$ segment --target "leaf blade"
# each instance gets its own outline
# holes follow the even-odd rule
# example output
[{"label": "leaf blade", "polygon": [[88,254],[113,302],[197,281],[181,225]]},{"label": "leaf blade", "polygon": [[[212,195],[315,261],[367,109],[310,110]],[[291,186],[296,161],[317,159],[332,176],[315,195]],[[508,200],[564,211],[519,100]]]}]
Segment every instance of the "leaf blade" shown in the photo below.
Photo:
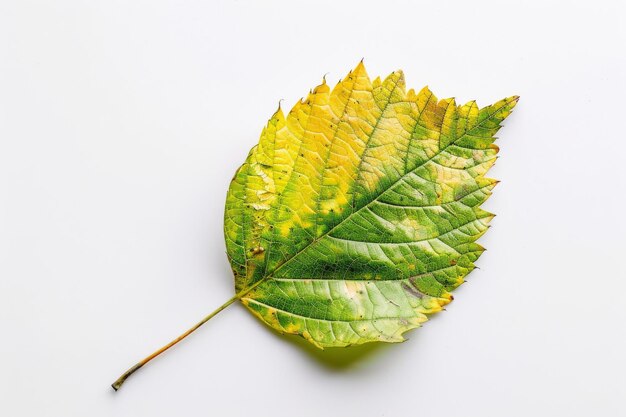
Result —
[{"label": "leaf blade", "polygon": [[[405,90],[403,73],[397,70],[384,80],[370,82],[362,62],[331,91],[325,82],[312,91],[307,100],[298,102],[279,128],[273,129],[273,147],[264,144],[270,124],[244,164],[247,183],[235,175],[227,201],[227,246],[238,289],[265,280],[241,300],[262,321],[281,332],[301,335],[318,347],[343,346],[374,341],[401,342],[403,332],[418,326],[452,299],[450,292],[470,273],[484,248],[474,242],[486,231],[493,216],[480,208],[497,182],[484,176],[495,160],[498,149],[493,143],[494,136],[517,102],[515,95],[480,110],[474,101],[458,107],[453,99],[438,100],[426,87],[416,94]],[[259,147],[285,153],[284,163],[278,164],[271,158],[257,155]]]}]

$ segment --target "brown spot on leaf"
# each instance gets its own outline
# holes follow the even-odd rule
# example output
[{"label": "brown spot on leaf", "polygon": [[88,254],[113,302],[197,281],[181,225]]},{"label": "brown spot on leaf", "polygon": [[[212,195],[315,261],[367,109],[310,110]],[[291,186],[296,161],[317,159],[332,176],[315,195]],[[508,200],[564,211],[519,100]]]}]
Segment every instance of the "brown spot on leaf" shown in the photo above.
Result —
[{"label": "brown spot on leaf", "polygon": [[257,255],[261,254],[266,250],[262,247],[255,247],[251,249],[251,251],[253,255]]}]

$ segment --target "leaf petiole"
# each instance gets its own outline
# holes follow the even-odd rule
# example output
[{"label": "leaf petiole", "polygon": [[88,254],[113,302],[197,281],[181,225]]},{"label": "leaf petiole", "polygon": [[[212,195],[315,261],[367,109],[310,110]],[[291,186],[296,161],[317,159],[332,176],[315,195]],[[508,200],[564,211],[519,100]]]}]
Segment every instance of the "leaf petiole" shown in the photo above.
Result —
[{"label": "leaf petiole", "polygon": [[121,375],[111,386],[116,392],[122,386],[126,379],[150,361],[178,343],[188,336],[212,318],[237,300],[244,296],[260,284],[266,280],[262,279],[254,284],[236,294],[224,303],[193,326],[178,337],[162,347],[134,365]]}]

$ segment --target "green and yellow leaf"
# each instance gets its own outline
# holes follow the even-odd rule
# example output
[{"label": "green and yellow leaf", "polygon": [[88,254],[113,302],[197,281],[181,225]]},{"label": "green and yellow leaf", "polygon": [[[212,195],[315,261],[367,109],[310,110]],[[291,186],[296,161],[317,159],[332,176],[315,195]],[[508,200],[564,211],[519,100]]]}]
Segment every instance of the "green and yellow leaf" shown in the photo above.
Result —
[{"label": "green and yellow leaf", "polygon": [[473,101],[459,107],[453,99],[438,100],[428,88],[406,91],[403,73],[396,71],[383,80],[370,80],[362,62],[331,90],[325,81],[284,115],[280,107],[264,128],[259,141],[234,176],[226,199],[225,232],[228,255],[242,303],[264,322],[280,332],[300,335],[318,347],[338,347],[376,341],[401,342],[405,331],[419,326],[453,299],[451,292],[464,281],[484,249],[476,241],[487,229],[493,215],[479,207],[489,197],[497,181],[484,176],[495,161],[498,148],[493,142],[503,120],[510,114],[519,97],[513,96],[481,109]]}]

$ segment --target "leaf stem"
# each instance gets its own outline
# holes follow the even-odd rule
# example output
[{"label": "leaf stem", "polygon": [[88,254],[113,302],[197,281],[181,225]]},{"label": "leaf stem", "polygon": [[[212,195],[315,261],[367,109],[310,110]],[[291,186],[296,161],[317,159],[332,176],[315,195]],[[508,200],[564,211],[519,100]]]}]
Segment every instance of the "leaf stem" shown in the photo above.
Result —
[{"label": "leaf stem", "polygon": [[178,337],[134,365],[121,375],[111,386],[116,392],[121,387],[128,377],[153,359],[158,356],[184,339],[212,318],[237,300],[245,295],[264,281],[264,279],[261,279],[251,286],[243,290],[236,294],[185,332]]}]

